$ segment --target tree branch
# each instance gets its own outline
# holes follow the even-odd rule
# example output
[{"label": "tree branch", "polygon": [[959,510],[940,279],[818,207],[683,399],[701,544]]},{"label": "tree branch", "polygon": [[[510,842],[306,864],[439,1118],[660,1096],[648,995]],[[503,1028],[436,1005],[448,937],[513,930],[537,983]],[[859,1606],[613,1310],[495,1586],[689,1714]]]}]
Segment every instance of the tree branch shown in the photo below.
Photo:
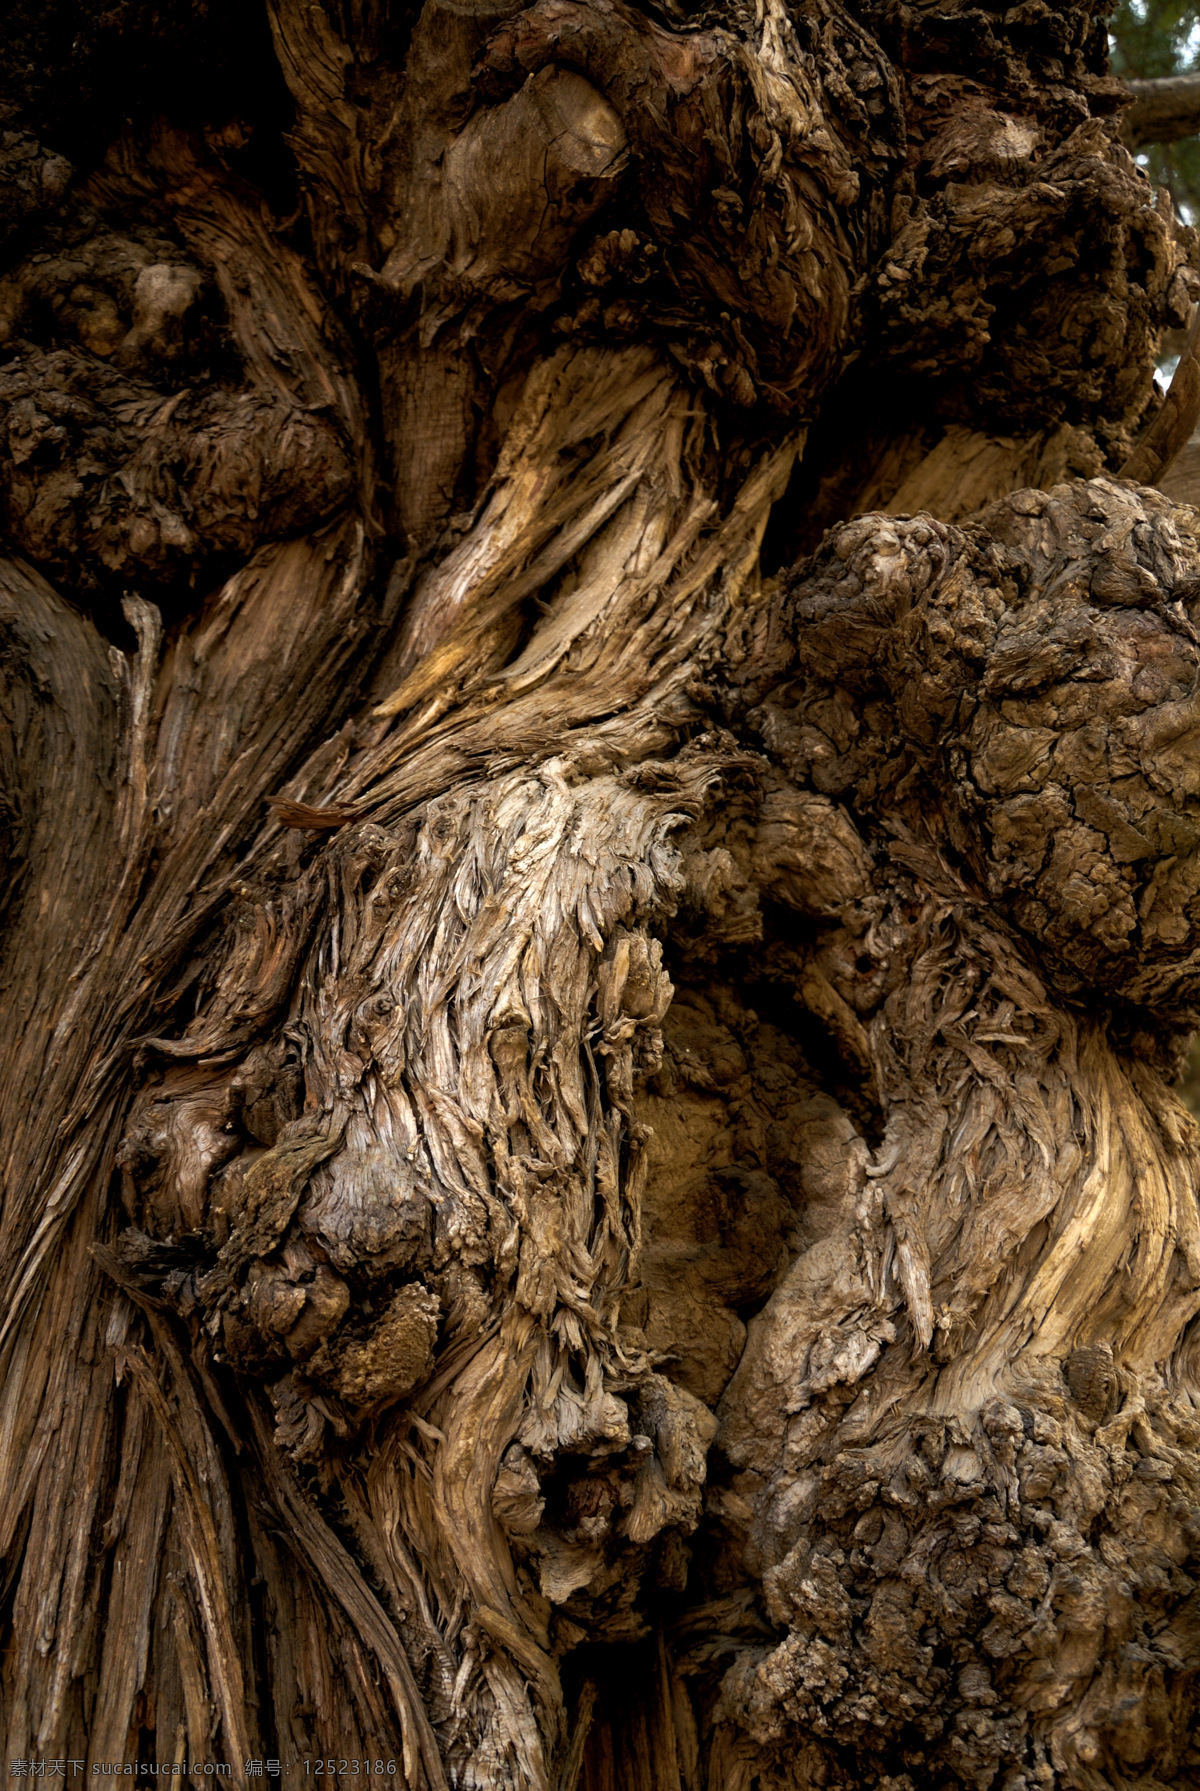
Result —
[{"label": "tree branch", "polygon": [[1121,476],[1145,484],[1158,484],[1190,439],[1200,419],[1200,307],[1196,307],[1181,354],[1161,409],[1121,469]]},{"label": "tree branch", "polygon": [[1163,78],[1128,82],[1134,101],[1122,123],[1122,138],[1131,150],[1136,151],[1149,145],[1173,142],[1200,133],[1200,72]]}]

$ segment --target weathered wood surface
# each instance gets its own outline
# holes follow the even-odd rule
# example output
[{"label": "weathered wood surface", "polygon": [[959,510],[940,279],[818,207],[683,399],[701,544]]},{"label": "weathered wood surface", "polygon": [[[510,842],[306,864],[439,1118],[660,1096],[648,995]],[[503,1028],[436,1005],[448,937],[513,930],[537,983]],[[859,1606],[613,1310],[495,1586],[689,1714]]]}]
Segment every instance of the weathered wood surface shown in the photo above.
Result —
[{"label": "weathered wood surface", "polygon": [[408,1786],[617,1791],[1181,1786],[1195,1777],[1200,1539],[1200,1137],[1170,1087],[1200,1011],[1200,533],[1194,512],[1120,474],[1169,480],[1184,389],[1164,409],[1151,384],[1159,331],[1188,321],[1196,245],[1129,160],[1100,20],[1083,8],[784,7],[643,13],[619,0],[337,8],[275,0],[272,39],[292,100],[303,215],[284,220],[256,186],[238,118],[128,125],[77,171],[26,129],[3,138],[0,412],[6,881],[0,1043],[0,1553],[5,1561],[0,1706],[9,1756],[112,1759],[395,1758]]}]

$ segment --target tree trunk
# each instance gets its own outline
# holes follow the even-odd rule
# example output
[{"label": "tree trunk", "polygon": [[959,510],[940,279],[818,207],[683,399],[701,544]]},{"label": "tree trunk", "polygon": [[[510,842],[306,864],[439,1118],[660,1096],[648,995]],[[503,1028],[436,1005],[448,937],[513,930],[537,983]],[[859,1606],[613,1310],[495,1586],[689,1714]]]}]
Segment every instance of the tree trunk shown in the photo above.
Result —
[{"label": "tree trunk", "polygon": [[[1122,148],[1102,18],[1081,4],[996,11],[807,0],[699,13],[606,0],[430,0],[413,16],[362,0],[272,0],[273,47],[295,112],[283,137],[269,71],[197,110],[163,79],[154,117],[95,98],[68,161],[23,130],[2,138],[7,270],[0,283],[5,747],[0,1461],[6,1747],[11,1760],[156,1765],[350,1762],[423,1791],[733,1791],[1178,1786],[1200,1775],[1200,1133],[1170,1089],[1200,1011],[1200,520],[1122,473],[1159,478],[1195,419],[1195,360],[1166,405],[1151,382],[1159,332],[1188,321],[1196,246]],[[134,68],[174,26],[151,8],[114,26]],[[251,59],[253,24],[232,11],[216,23]]]}]

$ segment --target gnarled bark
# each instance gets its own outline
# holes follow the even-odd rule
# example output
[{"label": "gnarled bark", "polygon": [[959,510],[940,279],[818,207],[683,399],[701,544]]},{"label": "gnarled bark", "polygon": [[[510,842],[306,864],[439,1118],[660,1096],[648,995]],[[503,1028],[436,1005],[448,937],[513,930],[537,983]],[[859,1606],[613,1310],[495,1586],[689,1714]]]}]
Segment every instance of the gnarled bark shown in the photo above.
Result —
[{"label": "gnarled bark", "polygon": [[845,8],[826,0],[690,16],[607,0],[336,9],[277,0],[270,12],[305,214],[285,223],[251,181],[244,121],[130,123],[78,177],[27,132],[6,138],[4,466],[7,909],[0,1435],[9,1754],[111,1759],[394,1758],[412,1788],[1157,1787],[1196,1772],[1198,1145],[1170,1083],[1196,1023],[1196,714],[1200,548],[1193,513],[1119,475],[1163,476],[1187,395],[1153,390],[1158,332],[1187,321],[1194,246],[1121,148],[1101,24],[1083,9]]}]

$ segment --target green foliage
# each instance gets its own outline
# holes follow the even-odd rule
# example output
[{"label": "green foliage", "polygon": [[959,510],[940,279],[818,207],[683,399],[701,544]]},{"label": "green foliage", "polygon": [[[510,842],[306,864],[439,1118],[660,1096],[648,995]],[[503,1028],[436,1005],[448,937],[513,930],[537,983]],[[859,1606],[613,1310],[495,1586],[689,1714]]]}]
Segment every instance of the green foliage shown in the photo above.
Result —
[{"label": "green foliage", "polygon": [[[1150,79],[1200,70],[1200,13],[1195,0],[1120,0],[1110,26],[1113,72],[1127,79]],[[1167,186],[1177,210],[1191,223],[1200,222],[1200,137],[1192,137],[1170,144],[1149,146],[1137,157],[1156,186]]]},{"label": "green foliage", "polygon": [[1157,78],[1194,70],[1200,66],[1200,14],[1194,0],[1123,0],[1114,13],[1110,28],[1113,71],[1123,77],[1139,79]]}]

